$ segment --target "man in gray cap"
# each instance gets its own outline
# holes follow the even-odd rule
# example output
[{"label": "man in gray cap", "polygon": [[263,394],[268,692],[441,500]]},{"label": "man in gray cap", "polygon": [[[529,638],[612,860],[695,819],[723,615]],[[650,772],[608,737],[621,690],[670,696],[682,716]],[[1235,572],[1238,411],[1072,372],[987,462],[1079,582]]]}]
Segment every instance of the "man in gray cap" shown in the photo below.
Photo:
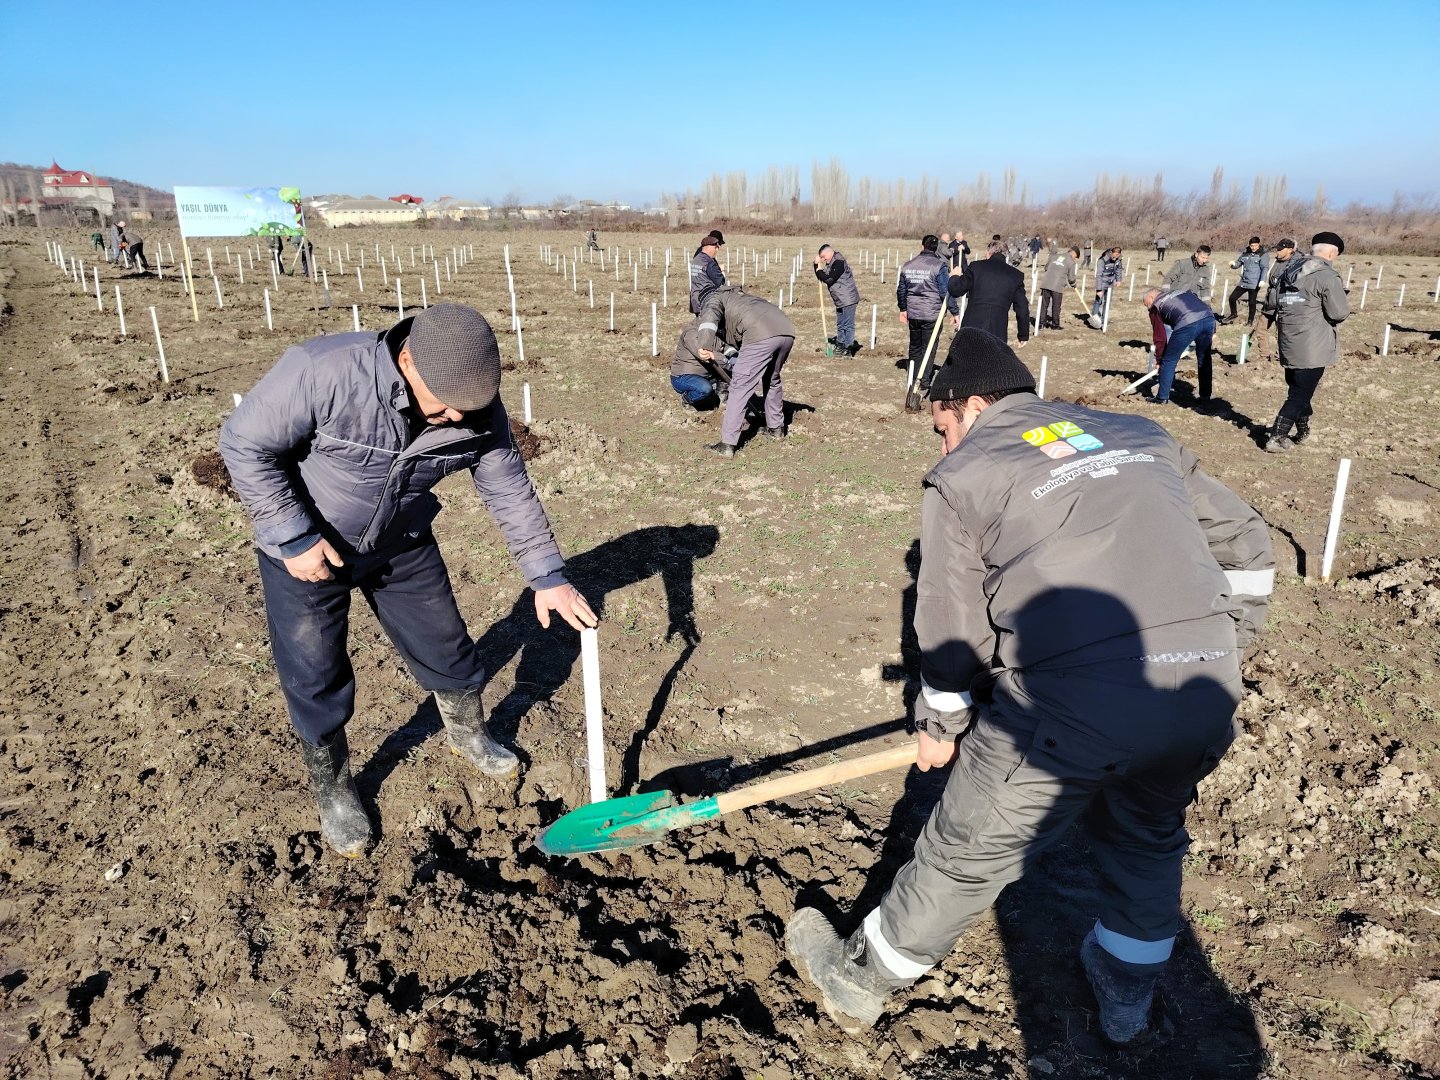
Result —
[{"label": "man in gray cap", "polygon": [[1180,919],[1181,866],[1188,842],[1183,820],[1197,783],[1214,768],[1232,739],[1231,718],[1242,693],[1238,651],[1257,633],[1267,608],[1275,568],[1267,528],[1257,512],[1199,469],[1197,460],[1153,421],[1037,398],[1033,377],[1008,346],[983,331],[962,327],[930,389],[932,419],[945,455],[925,478],[915,628],[920,648],[920,691],[915,710],[920,770],[954,765],[940,801],[879,905],[843,940],[817,910],[802,907],[787,924],[787,944],[800,972],[819,988],[825,1009],[850,1031],[874,1024],[891,997],[945,959],[964,930],[1049,845],[1083,820],[1100,870],[1098,918],[1080,943],[1079,960],[1097,998],[1100,1029],[1116,1044],[1134,1040],[1146,1026],[1156,980],[1171,954]]},{"label": "man in gray cap", "polygon": [[488,734],[480,698],[487,675],[458,608],[431,526],[441,507],[431,490],[445,475],[467,468],[535,595],[536,616],[548,628],[552,611],[576,629],[596,625],[596,615],[564,575],[564,560],[513,439],[500,394],[500,356],[495,336],[483,316],[468,307],[442,303],[383,332],[328,335],[290,347],[226,421],[218,443],[236,491],[253,520],[275,666],[319,806],[322,834],[337,853],[359,858],[372,833],[351,776],[345,727],[354,709],[355,679],[346,648],[351,593],[358,588],[420,685],[434,694],[452,749],[490,776],[513,772],[518,758]]},{"label": "man in gray cap", "polygon": [[1326,369],[1339,361],[1338,326],[1349,314],[1348,299],[1341,278],[1331,263],[1344,251],[1344,241],[1337,233],[1325,231],[1313,235],[1310,256],[1288,260],[1266,299],[1266,306],[1275,312],[1279,356],[1288,390],[1263,448],[1272,453],[1288,452],[1309,437],[1313,396]]}]

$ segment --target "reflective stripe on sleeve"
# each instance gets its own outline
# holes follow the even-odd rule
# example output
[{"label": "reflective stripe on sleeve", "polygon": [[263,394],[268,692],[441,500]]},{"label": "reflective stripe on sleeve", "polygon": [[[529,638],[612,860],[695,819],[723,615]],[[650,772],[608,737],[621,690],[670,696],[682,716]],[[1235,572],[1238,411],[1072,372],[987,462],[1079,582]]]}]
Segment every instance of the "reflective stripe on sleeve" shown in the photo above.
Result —
[{"label": "reflective stripe on sleeve", "polygon": [[972,707],[971,695],[967,692],[946,692],[937,690],[928,685],[922,678],[921,692],[926,705],[940,713],[952,713],[968,709]]},{"label": "reflective stripe on sleeve", "polygon": [[1265,570],[1224,570],[1230,589],[1230,595],[1266,596],[1271,594],[1273,590],[1275,572],[1273,568]]},{"label": "reflective stripe on sleeve", "polygon": [[697,328],[700,331],[704,331],[708,330],[713,332],[718,331],[718,324],[711,322],[707,322],[703,323],[700,323]]},{"label": "reflective stripe on sleeve", "polygon": [[917,979],[929,971],[933,966],[912,960],[900,954],[884,937],[880,927],[880,911],[878,907],[868,914],[863,922],[863,926],[866,940],[883,967],[899,979]]},{"label": "reflective stripe on sleeve", "polygon": [[1173,936],[1159,941],[1142,941],[1106,929],[1098,919],[1095,926],[1096,940],[1107,953],[1122,961],[1137,964],[1151,964],[1165,962],[1170,958],[1175,940]]}]

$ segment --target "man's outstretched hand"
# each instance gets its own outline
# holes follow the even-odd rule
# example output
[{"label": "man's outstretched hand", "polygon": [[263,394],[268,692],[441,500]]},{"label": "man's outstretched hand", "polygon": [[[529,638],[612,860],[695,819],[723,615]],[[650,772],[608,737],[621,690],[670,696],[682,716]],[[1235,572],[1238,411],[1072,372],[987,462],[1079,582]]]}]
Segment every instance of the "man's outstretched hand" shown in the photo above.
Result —
[{"label": "man's outstretched hand", "polygon": [[555,612],[577,631],[598,625],[598,619],[586,600],[573,585],[568,583],[535,592],[535,605],[537,617],[542,627],[548,629],[551,622],[550,613]]}]

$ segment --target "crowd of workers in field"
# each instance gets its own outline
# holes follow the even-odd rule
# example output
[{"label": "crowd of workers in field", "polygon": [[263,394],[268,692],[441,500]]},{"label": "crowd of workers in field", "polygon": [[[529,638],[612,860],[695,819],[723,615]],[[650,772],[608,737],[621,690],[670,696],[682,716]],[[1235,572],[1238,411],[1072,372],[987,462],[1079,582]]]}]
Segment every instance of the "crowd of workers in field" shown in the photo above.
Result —
[{"label": "crowd of workers in field", "polygon": [[[1210,407],[1215,329],[1238,320],[1238,305],[1247,304],[1246,324],[1260,359],[1280,359],[1288,391],[1263,444],[1267,452],[1286,452],[1309,437],[1314,395],[1325,369],[1338,361],[1337,327],[1349,314],[1345,289],[1331,263],[1345,248],[1339,235],[1325,231],[1313,237],[1309,255],[1296,258],[1296,242],[1286,237],[1269,249],[1254,235],[1228,266],[1240,274],[1224,312],[1211,310],[1216,274],[1210,245],[1200,245],[1142,294],[1152,327],[1157,378],[1149,403],[1171,405],[1177,364],[1190,347],[1196,349],[1198,408]],[[1062,249],[1053,238],[992,236],[982,257],[974,258],[962,232],[923,236],[920,251],[898,269],[895,301],[909,334],[909,379],[913,391],[923,394],[946,357],[942,333],[947,314],[953,331],[972,326],[1006,342],[1013,311],[1018,348],[1025,347],[1034,331],[1060,330],[1064,293],[1077,289],[1077,272],[1094,265],[1094,285],[1086,325],[1102,330],[1128,265],[1119,244],[1093,258],[1094,240]],[[727,458],[737,453],[752,393],[764,390],[766,420],[757,434],[783,439],[783,370],[794,341],[795,327],[779,306],[727,283],[716,256],[724,235],[715,229],[701,240],[690,262],[690,311],[697,317],[680,335],[671,367],[672,386],[687,404],[697,409],[718,403],[725,410],[719,441],[706,448]],[[828,291],[836,312],[836,332],[826,343],[843,357],[858,354],[854,317],[861,298],[852,268],[839,251],[826,243],[814,258],[814,274]],[[1041,306],[1032,321],[1024,264],[1028,258]],[[1171,243],[1163,235],[1155,240],[1156,258],[1163,264]]]}]

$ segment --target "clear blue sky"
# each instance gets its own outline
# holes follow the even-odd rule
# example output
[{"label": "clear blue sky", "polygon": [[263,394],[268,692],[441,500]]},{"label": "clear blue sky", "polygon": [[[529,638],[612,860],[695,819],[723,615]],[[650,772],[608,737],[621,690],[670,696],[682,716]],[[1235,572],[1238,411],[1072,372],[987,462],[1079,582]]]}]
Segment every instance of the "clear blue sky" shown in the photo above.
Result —
[{"label": "clear blue sky", "polygon": [[662,191],[698,187],[709,173],[797,164],[807,194],[812,160],[839,156],[853,178],[939,177],[945,194],[986,170],[997,182],[1008,164],[1040,199],[1090,187],[1099,171],[1148,177],[1161,170],[1172,193],[1205,188],[1217,163],[1248,192],[1256,172],[1288,175],[1290,194],[1308,198],[1322,182],[1332,202],[1434,192],[1440,160],[1440,0],[1158,3],[713,3],[707,4],[413,3],[253,6],[193,2],[122,5],[81,1],[63,5],[0,3],[0,37],[9,67],[0,159],[87,169],[164,188],[178,184],[298,184],[304,191],[500,198],[509,191],[540,202],[562,194],[649,204]]}]

